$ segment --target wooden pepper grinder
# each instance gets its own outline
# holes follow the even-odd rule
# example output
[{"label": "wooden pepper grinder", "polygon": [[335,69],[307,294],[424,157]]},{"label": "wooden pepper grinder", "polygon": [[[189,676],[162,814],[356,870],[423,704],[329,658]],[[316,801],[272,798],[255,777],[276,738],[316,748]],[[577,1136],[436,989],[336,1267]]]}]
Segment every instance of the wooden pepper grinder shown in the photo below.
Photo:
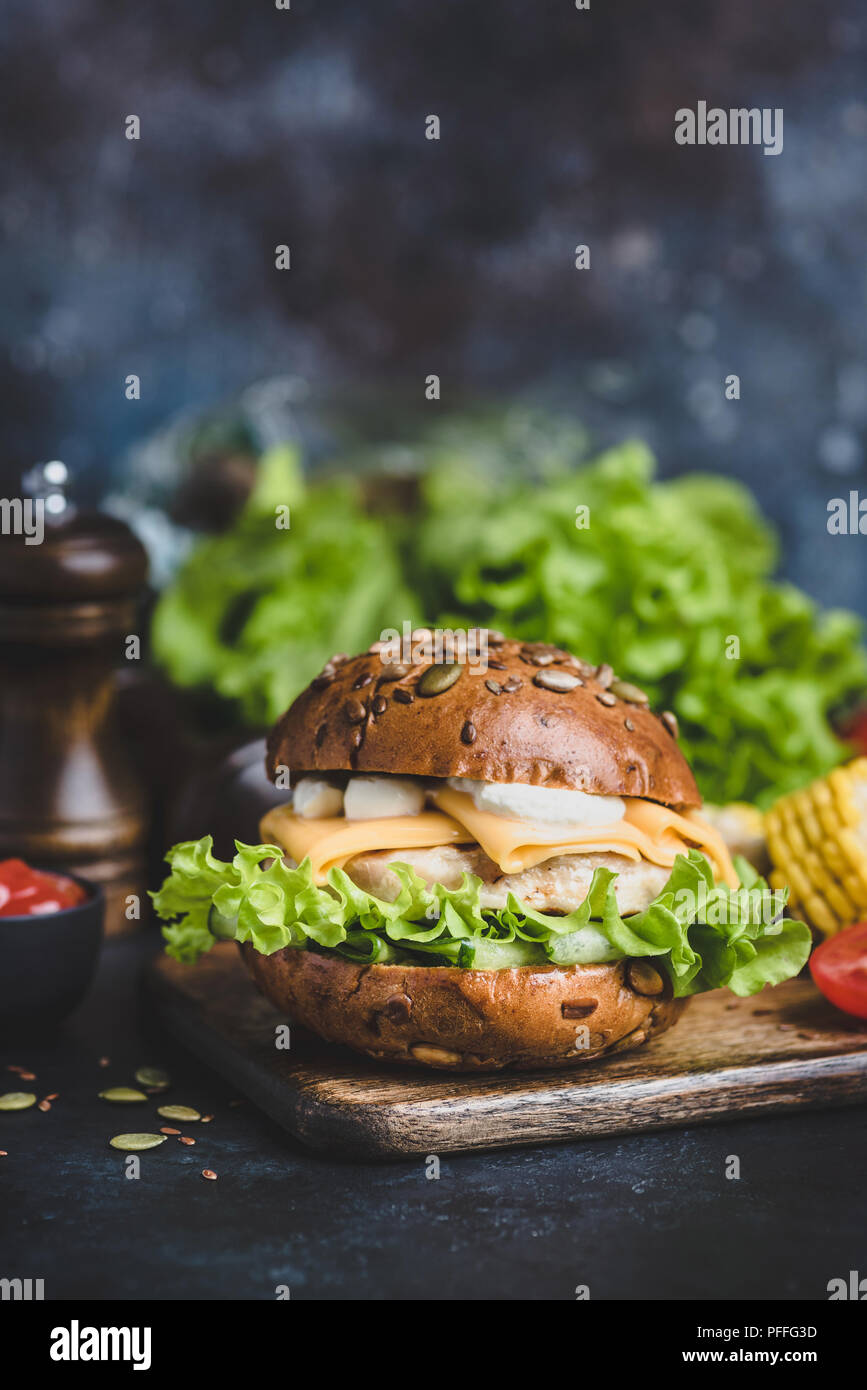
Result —
[{"label": "wooden pepper grinder", "polygon": [[[132,930],[147,916],[145,846],[147,830],[146,797],[116,727],[116,670],[126,655],[126,638],[137,633],[136,603],[147,573],[146,551],[126,525],[104,514],[74,512],[56,488],[49,496],[41,542],[25,534],[0,534],[0,858],[19,857],[34,865],[70,870],[102,884],[107,898],[106,929],[109,934]],[[127,900],[132,894],[141,901],[138,918]]]}]

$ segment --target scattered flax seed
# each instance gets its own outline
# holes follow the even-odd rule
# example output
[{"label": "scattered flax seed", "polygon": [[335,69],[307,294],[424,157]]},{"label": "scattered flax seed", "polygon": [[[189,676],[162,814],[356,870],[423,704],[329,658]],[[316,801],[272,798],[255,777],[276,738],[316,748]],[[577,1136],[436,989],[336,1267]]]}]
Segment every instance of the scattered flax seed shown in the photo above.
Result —
[{"label": "scattered flax seed", "polygon": [[213,1122],[214,1116],[209,1114],[207,1115],[203,1115],[201,1121],[202,1123]]},{"label": "scattered flax seed", "polygon": [[59,1099],[59,1093],[52,1093],[48,1095],[43,1099],[50,1102]]},{"label": "scattered flax seed", "polygon": [[104,1068],[110,1066],[110,1058],[104,1056],[99,1058],[98,1065]]},{"label": "scattered flax seed", "polygon": [[216,1172],[210,1169],[203,1169],[202,1174],[203,1178],[210,1180],[216,1180],[218,1176]]},{"label": "scattered flax seed", "polygon": [[179,1138],[179,1142],[185,1145],[194,1145],[196,1141],[194,1138],[188,1136],[180,1135]]},{"label": "scattered flax seed", "polygon": [[38,1103],[38,1110],[45,1112],[50,1111],[52,1107],[50,1103],[46,1098]]},{"label": "scattered flax seed", "polygon": [[0,1157],[3,1157],[8,1156],[8,1151],[2,1150],[0,1150]]},{"label": "scattered flax seed", "polygon": [[233,1099],[228,1102],[229,1106],[233,1108],[239,1106],[243,1104],[243,1099]]},{"label": "scattered flax seed", "polygon": [[165,1135],[176,1136],[180,1136],[181,1132],[177,1129],[169,1127],[161,1127],[159,1132]]},{"label": "scattered flax seed", "polygon": [[13,1064],[9,1064],[6,1068],[8,1071],[19,1074],[23,1071],[23,1068],[19,1066]]},{"label": "scattered flax seed", "polygon": [[21,1080],[32,1081],[38,1078],[37,1077],[36,1074],[29,1071],[20,1071],[19,1074]]}]

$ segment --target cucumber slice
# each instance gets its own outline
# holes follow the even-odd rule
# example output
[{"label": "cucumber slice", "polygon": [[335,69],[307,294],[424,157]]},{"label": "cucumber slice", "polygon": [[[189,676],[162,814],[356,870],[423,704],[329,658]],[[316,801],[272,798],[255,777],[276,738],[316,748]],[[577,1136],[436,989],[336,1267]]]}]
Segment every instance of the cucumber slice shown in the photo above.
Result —
[{"label": "cucumber slice", "polygon": [[469,968],[480,970],[490,970],[505,969],[546,962],[547,958],[543,947],[536,943],[517,940],[510,942],[497,942],[484,939],[473,940],[470,944],[474,954]]},{"label": "cucumber slice", "polygon": [[348,932],[346,940],[334,949],[345,958],[359,964],[390,964],[401,960],[404,954],[389,942],[376,934],[362,931]]},{"label": "cucumber slice", "polygon": [[623,953],[614,946],[601,929],[591,923],[572,934],[552,938],[547,945],[547,959],[556,964],[566,965],[573,964],[593,964],[610,962],[621,958]]}]

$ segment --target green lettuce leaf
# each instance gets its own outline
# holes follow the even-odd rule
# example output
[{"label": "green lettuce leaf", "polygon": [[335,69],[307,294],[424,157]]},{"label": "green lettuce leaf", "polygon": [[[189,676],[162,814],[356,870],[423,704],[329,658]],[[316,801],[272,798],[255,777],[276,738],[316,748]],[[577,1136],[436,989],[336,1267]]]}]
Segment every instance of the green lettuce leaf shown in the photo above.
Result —
[{"label": "green lettuce leaf", "polygon": [[379,898],[356,885],[342,869],[331,869],[326,886],[315,885],[309,860],[294,868],[285,863],[279,846],[237,844],[231,863],[214,858],[212,837],[176,845],[166,857],[172,871],[153,898],[169,954],[181,962],[193,962],[219,939],[236,939],[267,955],[284,948],[334,951],[358,963],[386,963],[417,958],[445,966],[497,969],[536,963],[589,964],[629,957],[653,957],[670,978],[675,998],[723,986],[742,996],[796,975],[808,959],[812,938],[805,924],[783,917],[786,894],[774,893],[744,860],[737,861],[741,887],[735,890],[715,884],[710,864],[697,850],[678,856],[662,892],[644,911],[625,918],[620,915],[615,894],[616,873],[597,867],[585,900],[570,914],[547,914],[533,910],[510,893],[506,907],[495,911],[481,906],[481,880],[466,873],[458,889],[429,885],[406,864],[391,864],[400,888],[393,902]]}]

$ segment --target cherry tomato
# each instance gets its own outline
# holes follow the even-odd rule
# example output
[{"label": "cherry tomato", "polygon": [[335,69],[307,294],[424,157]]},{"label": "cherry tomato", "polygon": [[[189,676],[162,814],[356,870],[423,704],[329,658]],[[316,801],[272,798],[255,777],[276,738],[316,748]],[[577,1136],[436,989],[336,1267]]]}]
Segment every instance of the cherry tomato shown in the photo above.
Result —
[{"label": "cherry tomato", "polygon": [[840,1009],[857,1017],[867,1019],[867,921],[845,929],[826,940],[813,953],[810,959],[810,970],[816,984],[823,994]]},{"label": "cherry tomato", "polygon": [[42,915],[63,910],[82,902],[86,896],[84,888],[72,879],[65,876],[32,869],[21,859],[0,860],[0,917],[24,915]]}]

